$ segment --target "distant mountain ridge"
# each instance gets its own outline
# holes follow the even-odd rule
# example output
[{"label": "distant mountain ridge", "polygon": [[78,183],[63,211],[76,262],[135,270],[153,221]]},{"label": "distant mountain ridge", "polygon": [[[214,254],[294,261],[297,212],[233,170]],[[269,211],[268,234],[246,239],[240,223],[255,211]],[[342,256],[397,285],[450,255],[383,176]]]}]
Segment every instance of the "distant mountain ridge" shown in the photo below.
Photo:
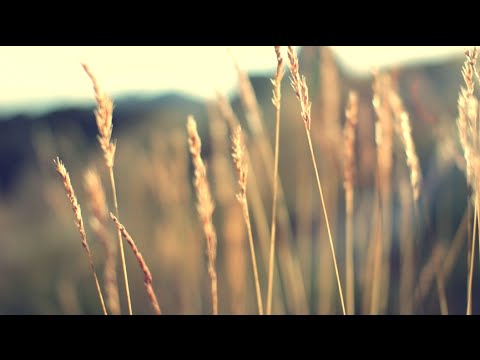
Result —
[{"label": "distant mountain ridge", "polygon": [[[34,138],[34,132],[38,129],[45,127],[52,130],[54,134],[63,132],[73,126],[80,129],[87,138],[96,141],[97,130],[93,112],[94,104],[89,105],[60,108],[36,115],[30,114],[18,114],[6,116],[0,116],[0,192],[8,192],[22,169],[35,160]],[[150,113],[174,112],[180,109],[194,113],[203,110],[202,102],[176,94],[167,94],[156,97],[127,97],[115,101],[115,113],[114,117],[115,133],[118,134],[137,123],[138,119],[146,119]]]},{"label": "distant mountain ridge", "polygon": [[[0,115],[0,193],[8,193],[23,168],[35,161],[33,141],[33,134],[40,126],[45,126],[59,133],[72,126],[79,127],[93,142],[97,131],[93,115],[94,106],[93,101],[90,105],[61,108],[37,115],[31,114]],[[457,96],[462,80],[460,71],[463,59],[459,57],[458,59],[435,63],[401,67],[394,71],[407,107],[413,112],[412,117],[425,122],[435,121],[435,117],[440,113],[447,113],[455,116]],[[173,93],[157,96],[125,96],[115,99],[115,134],[120,134],[131,126],[155,113],[163,121],[170,123],[176,121],[170,114],[205,114],[205,105],[203,100]],[[349,75],[346,70],[339,66],[340,81],[343,89],[354,88],[360,93],[360,97],[369,100],[371,96],[371,80],[369,76],[362,77]],[[270,104],[271,87],[268,75],[251,77],[260,105]],[[317,54],[318,50],[311,47],[304,47],[302,55],[308,59],[308,55]],[[233,103],[239,104],[238,99],[233,99]],[[307,71],[307,82],[310,82]],[[285,78],[285,85],[289,82]]]}]

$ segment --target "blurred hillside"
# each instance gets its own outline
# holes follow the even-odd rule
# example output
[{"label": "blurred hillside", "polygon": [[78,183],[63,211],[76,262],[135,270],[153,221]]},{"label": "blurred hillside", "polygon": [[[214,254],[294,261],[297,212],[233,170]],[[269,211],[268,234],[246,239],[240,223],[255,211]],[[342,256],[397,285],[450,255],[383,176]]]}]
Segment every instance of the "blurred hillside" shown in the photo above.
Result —
[{"label": "blurred hillside", "polygon": [[[20,113],[16,115],[0,116],[0,191],[5,197],[11,192],[13,186],[23,174],[25,168],[35,163],[35,139],[39,132],[46,131],[55,137],[78,132],[75,136],[83,136],[85,141],[95,144],[96,124],[92,121],[93,103],[91,107],[61,108],[36,115],[24,115]],[[393,70],[406,106],[411,113],[414,120],[414,134],[421,140],[429,133],[429,128],[441,122],[441,117],[455,119],[458,90],[462,80],[459,71],[463,62],[460,55],[457,61],[439,62],[425,65],[402,67]],[[149,127],[152,122],[156,128],[169,130],[183,123],[189,114],[195,114],[201,124],[206,120],[206,108],[199,100],[174,94],[168,94],[153,98],[130,97],[115,99],[114,133],[116,137],[121,138],[123,133],[127,133],[140,127]],[[321,96],[318,71],[321,67],[321,58],[316,47],[304,47],[300,58],[311,89],[312,97]],[[359,92],[360,98],[367,102],[372,96],[371,76],[361,77],[354,77],[339,66],[339,80],[345,100],[348,89],[354,89]],[[268,76],[258,76],[250,78],[259,102],[263,108],[269,108],[271,93],[271,84]],[[238,95],[234,95],[232,101],[235,113],[243,115]],[[289,90],[287,102],[296,112],[296,101]]]},{"label": "blurred hillside", "polygon": [[[196,216],[185,128],[187,116],[193,114],[197,121],[217,207],[215,218],[219,235],[219,298],[227,299],[219,305],[222,313],[252,312],[255,307],[248,254],[239,259],[231,250],[246,238],[234,196],[237,184],[231,166],[229,133],[215,101],[208,103],[174,94],[151,98],[115,98],[113,137],[118,140],[115,168],[121,217],[151,266],[155,288],[166,313],[210,313],[203,235]],[[99,313],[98,302],[65,193],[55,173],[52,160],[58,156],[65,161],[85,215],[88,207],[82,184],[83,173],[88,166],[103,169],[96,135],[97,129],[93,113],[94,107],[93,94],[90,106],[59,109],[34,116],[21,114],[0,118],[0,254],[0,313],[66,313],[70,314]],[[439,313],[430,267],[422,267],[432,259],[435,245],[449,250],[465,211],[467,194],[456,127],[457,99],[462,80],[461,72],[463,57],[459,54],[458,60],[388,69],[411,117],[412,133],[421,164],[424,181],[419,218],[411,219],[401,211],[405,184],[404,155],[397,146],[394,155],[396,165],[393,175],[392,217],[426,222],[415,231],[419,253],[417,259],[421,285],[416,286],[417,313]],[[290,217],[279,228],[279,269],[275,313],[339,313],[328,249],[319,239],[324,239],[324,228],[297,100],[289,84],[288,70],[283,82],[279,172]],[[360,104],[357,153],[358,157],[358,267],[363,269],[366,250],[373,233],[370,225],[373,212],[375,153],[374,128],[375,117],[372,105],[372,76],[359,77],[350,75],[325,48],[303,47],[300,56],[300,70],[306,76],[312,102],[312,136],[315,142],[322,180],[325,184],[335,234],[342,240],[344,223],[341,129],[349,89],[358,91]],[[267,170],[261,160],[261,154],[239,94],[232,94],[230,101],[250,142],[251,160],[266,215],[270,214],[271,198]],[[464,313],[465,296],[466,245],[461,242],[447,292],[451,313]],[[250,77],[261,111],[267,139],[273,145],[275,112],[271,103],[272,87],[269,75]],[[137,313],[151,313],[135,258],[129,257],[127,261],[130,270],[132,298]],[[400,240],[405,236],[403,223],[393,221],[392,290],[397,288],[400,276]],[[259,239],[260,277],[265,278],[266,244],[262,237],[262,223],[260,219],[254,226],[254,239]],[[385,304],[392,313],[399,313],[396,289]],[[102,264],[102,248],[92,236],[92,250],[100,268]],[[339,239],[340,264],[344,262],[343,247]],[[359,276],[359,298],[366,279]],[[103,173],[104,186],[107,190],[108,180]],[[480,311],[480,304],[474,304],[474,311]]]}]

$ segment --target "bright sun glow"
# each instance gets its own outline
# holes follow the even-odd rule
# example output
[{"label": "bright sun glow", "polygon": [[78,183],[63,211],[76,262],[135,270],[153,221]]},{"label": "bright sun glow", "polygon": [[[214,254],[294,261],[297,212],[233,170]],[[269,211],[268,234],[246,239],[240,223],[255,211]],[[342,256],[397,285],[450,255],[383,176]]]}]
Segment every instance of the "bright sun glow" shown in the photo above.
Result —
[{"label": "bright sun glow", "polygon": [[[0,110],[50,102],[61,103],[91,100],[91,90],[89,81],[80,67],[80,62],[88,63],[106,89],[114,96],[125,94],[151,94],[173,91],[203,97],[212,97],[216,89],[228,93],[234,89],[236,77],[233,65],[227,47],[0,47],[0,76],[2,80],[0,88]],[[339,58],[346,66],[357,72],[365,72],[373,67],[412,60],[423,60],[441,56],[462,55],[462,47],[333,47]],[[241,66],[250,72],[273,72],[276,62],[272,47],[229,47]]]}]

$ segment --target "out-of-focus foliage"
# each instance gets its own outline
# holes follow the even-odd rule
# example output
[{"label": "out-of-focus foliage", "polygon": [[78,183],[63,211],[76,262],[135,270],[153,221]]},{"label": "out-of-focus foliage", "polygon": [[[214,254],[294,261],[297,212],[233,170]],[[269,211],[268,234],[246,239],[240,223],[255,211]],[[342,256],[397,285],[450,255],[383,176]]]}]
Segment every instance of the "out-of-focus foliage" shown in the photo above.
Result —
[{"label": "out-of-focus foliage", "polygon": [[[135,240],[153,274],[153,284],[164,314],[208,314],[211,310],[203,233],[197,217],[185,126],[188,114],[193,114],[197,120],[216,205],[214,220],[218,236],[219,313],[256,313],[255,290],[242,213],[235,197],[237,182],[231,159],[230,131],[215,102],[206,104],[178,96],[164,96],[157,99],[115,100],[113,137],[118,140],[115,167],[121,221]],[[0,122],[0,314],[100,314],[101,310],[89,269],[62,184],[57,180],[52,161],[58,155],[68,168],[86,220],[90,217],[86,195],[82,185],[83,172],[93,165],[100,171],[106,190],[109,182],[97,141],[92,99],[92,107],[60,110],[34,117],[19,115]],[[455,235],[460,230],[467,203],[467,188],[462,169],[462,157],[455,125],[457,96],[462,82],[461,71],[462,57],[458,61],[393,69],[391,73],[410,115],[413,135],[421,165],[424,182],[417,213],[403,200],[409,196],[408,173],[401,143],[395,140],[392,186],[390,273],[388,293],[383,305],[383,313],[440,313],[432,254],[452,254]],[[324,49],[304,47],[299,64],[307,79],[313,104],[311,128],[339,260],[341,278],[345,279],[344,204],[342,169],[342,130],[348,91],[352,89],[359,93],[360,108],[356,150],[357,168],[355,219],[355,254],[357,314],[368,308],[368,250],[374,235],[376,149],[374,137],[375,116],[372,105],[372,79],[352,77],[340,65],[324,59],[332,55]],[[331,257],[299,107],[286,76],[283,83],[279,172],[290,220],[287,227],[278,226],[277,272],[274,289],[274,313],[340,313]],[[230,100],[246,134],[252,169],[265,212],[268,232],[270,222],[272,191],[269,174],[261,156],[260,141],[252,134],[239,98],[236,94]],[[465,229],[452,272],[445,282],[449,313],[465,313],[467,274],[467,242]],[[134,314],[152,314],[143,283],[143,276],[130,250],[125,247]],[[271,100],[271,84],[267,76],[251,78],[261,109],[267,140],[273,145],[275,115]],[[401,301],[400,287],[405,271],[401,254],[402,244],[410,240],[415,251],[414,268],[406,291],[412,303],[406,307]],[[268,245],[262,238],[262,221],[252,211],[254,239],[258,250],[260,281],[266,290]],[[87,234],[97,268],[102,269],[104,260],[103,249],[87,225]],[[126,310],[123,287],[120,281],[122,308]],[[480,312],[480,304],[474,301],[473,312]],[[479,284],[476,270],[473,284]],[[474,286],[474,300],[479,289]],[[107,190],[109,205],[113,201]]]}]

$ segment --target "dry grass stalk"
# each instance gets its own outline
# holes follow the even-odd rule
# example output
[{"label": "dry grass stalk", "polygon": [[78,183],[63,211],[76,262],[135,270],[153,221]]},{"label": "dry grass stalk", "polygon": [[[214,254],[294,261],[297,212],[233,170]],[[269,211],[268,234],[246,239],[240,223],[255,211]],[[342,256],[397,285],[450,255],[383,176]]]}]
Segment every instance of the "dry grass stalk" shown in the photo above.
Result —
[{"label": "dry grass stalk", "polygon": [[[271,181],[272,189],[274,186],[274,168],[275,158],[274,151],[269,140],[268,135],[265,131],[262,119],[262,112],[258,103],[256,95],[251,82],[245,71],[241,69],[237,62],[233,59],[238,73],[239,81],[240,95],[251,133],[252,133],[252,143],[258,148],[268,177],[267,181]],[[285,198],[282,183],[280,178],[278,178],[277,184],[278,200],[277,198],[278,206],[277,210],[278,216],[278,227],[286,234],[287,240],[293,239],[293,232],[290,225],[291,223],[288,209],[285,203]],[[280,51],[277,55],[277,65],[278,63],[278,57]],[[292,245],[290,240],[289,247]]]},{"label": "dry grass stalk", "polygon": [[309,161],[296,161],[295,168],[291,171],[295,171],[298,181],[295,187],[295,212],[298,223],[294,237],[298,242],[299,257],[301,260],[306,287],[307,297],[310,301],[311,307],[313,311],[313,304],[317,304],[316,297],[317,292],[314,288],[314,275],[320,272],[313,268],[317,265],[316,255],[317,251],[314,251],[314,241],[313,224],[316,217],[314,209],[314,197],[316,189],[312,187],[314,174]]},{"label": "dry grass stalk", "polygon": [[392,118],[389,110],[385,92],[385,74],[375,73],[374,75],[373,90],[373,106],[376,114],[375,133],[375,140],[377,147],[377,161],[380,191],[382,198],[389,196],[391,188],[391,176],[393,164],[392,150],[393,148],[393,135],[394,127]]},{"label": "dry grass stalk", "polygon": [[246,111],[246,116],[250,130],[254,136],[263,134],[264,132],[262,120],[262,115],[254,90],[247,73],[243,70],[241,68],[232,53],[230,53],[236,69],[238,77],[240,93],[240,96],[243,106]]},{"label": "dry grass stalk", "polygon": [[415,293],[415,301],[419,304],[428,293],[428,289],[432,286],[433,280],[435,280],[437,293],[439,298],[440,311],[442,315],[448,315],[448,303],[445,290],[445,277],[441,267],[441,263],[446,256],[446,251],[440,242],[433,250],[432,257],[426,264],[424,269],[420,274],[420,281]]},{"label": "dry grass stalk", "polygon": [[217,241],[216,232],[212,220],[212,215],[215,207],[208,182],[207,175],[207,171],[204,163],[201,157],[201,140],[198,134],[196,123],[193,116],[189,116],[187,123],[188,141],[194,167],[195,173],[194,185],[196,190],[197,198],[197,209],[203,228],[206,238],[207,243],[208,265],[208,271],[211,283],[212,306],[214,315],[218,315],[217,273],[215,268]]},{"label": "dry grass stalk", "polygon": [[472,301],[473,273],[474,267],[475,251],[477,224],[478,201],[476,201],[475,204],[474,216],[473,231],[471,246],[470,258],[469,271],[468,281],[467,294],[467,306],[466,315],[472,315]]},{"label": "dry grass stalk", "polygon": [[[468,209],[466,209],[464,213],[463,217],[450,244],[449,248],[445,250],[445,254],[437,272],[438,273],[438,277],[444,284],[448,282],[454,268],[458,261],[459,256],[464,246],[465,239],[467,238],[467,229],[469,222],[470,218]],[[421,289],[423,293],[427,293],[430,291],[430,287],[434,284],[424,282]]]},{"label": "dry grass stalk", "polygon": [[289,46],[288,49],[289,66],[291,74],[291,85],[300,103],[301,109],[301,115],[304,121],[307,132],[310,132],[311,120],[311,103],[309,98],[308,89],[305,76],[301,76],[299,72],[299,62],[298,58],[296,54],[291,46]]},{"label": "dry grass stalk", "polygon": [[[307,85],[305,76],[301,76],[299,72],[299,60],[293,48],[289,46],[287,49],[287,53],[289,62],[288,64],[291,74],[290,79],[291,85],[299,101],[301,109],[301,115],[304,122],[309,149],[317,182],[317,187],[320,194],[320,200],[323,209],[327,231],[327,235],[329,239],[330,250],[333,258],[333,263],[335,271],[337,284],[340,296],[343,314],[346,314],[346,312],[343,295],[336,258],[333,242],[333,238],[330,226],[326,205],[326,201],[324,197],[314,153],[310,129],[311,123],[311,108],[312,104],[309,97],[309,90]],[[324,281],[325,289],[330,289],[329,282]],[[326,261],[319,261],[320,264],[326,264]],[[328,306],[331,300],[327,299]]]},{"label": "dry grass stalk", "polygon": [[[390,76],[386,75],[383,78],[383,83],[386,99],[392,111],[393,115],[397,122],[395,129],[396,129],[403,145],[406,156],[406,162],[409,169],[410,183],[414,200],[413,205],[414,213],[418,215],[418,202],[421,190],[422,176],[421,168],[412,135],[411,125],[409,115],[398,92],[392,87],[392,80]],[[389,257],[390,246],[387,250]],[[387,273],[389,276],[389,271]]]},{"label": "dry grass stalk", "polygon": [[458,109],[459,113],[457,123],[460,140],[464,153],[466,164],[466,170],[467,182],[475,192],[477,183],[477,173],[476,164],[478,160],[480,146],[478,142],[478,101],[474,95],[474,81],[473,77],[476,72],[476,64],[479,51],[475,48],[465,52],[467,59],[464,64],[462,72],[467,89],[462,87],[460,93],[458,101]]},{"label": "dry grass stalk", "polygon": [[[266,180],[270,182],[272,187],[274,187],[274,171],[275,155],[267,133],[265,131],[262,120],[262,113],[259,105],[251,82],[246,72],[241,69],[238,63],[232,56],[238,74],[239,84],[240,96],[250,130],[252,134],[252,147],[259,150],[261,159],[266,173]],[[289,212],[286,204],[281,178],[277,178],[277,222],[276,226],[285,237],[285,242],[288,247],[289,256],[292,256],[292,264],[296,273],[301,274],[300,264],[293,241],[293,234]],[[303,276],[300,276],[296,281],[301,282],[301,288],[305,288]],[[252,181],[256,181],[260,182],[260,177]],[[251,197],[255,198],[254,190]],[[252,206],[255,207],[255,205],[252,200]],[[253,162],[251,168],[253,170]],[[261,245],[263,249],[263,241]],[[305,292],[304,297],[307,297]]]},{"label": "dry grass stalk", "polygon": [[[370,263],[372,267],[370,286],[371,286],[370,304],[369,315],[376,315],[379,313],[381,292],[380,294],[382,279],[382,267],[383,253],[384,249],[382,235],[382,222],[383,218],[382,213],[382,207],[378,205],[378,213],[375,219],[375,228],[373,236],[373,245],[371,248],[371,261]],[[377,200],[380,205],[381,200],[377,199]]]},{"label": "dry grass stalk", "polygon": [[227,123],[229,128],[232,133],[234,132],[236,128],[240,123],[237,116],[233,110],[231,105],[227,98],[221,93],[217,91],[216,98],[216,102],[221,115]]},{"label": "dry grass stalk", "polygon": [[[415,290],[414,295],[414,302],[419,305],[421,302],[427,295],[432,283],[438,278],[439,273],[440,265],[444,260],[446,254],[446,250],[442,243],[438,243],[433,250],[430,258],[425,265],[419,274],[418,283]],[[441,303],[442,302],[442,298],[440,298]]]},{"label": "dry grass stalk", "polygon": [[240,185],[240,191],[237,195],[237,198],[242,207],[243,213],[247,228],[254,275],[258,309],[260,315],[263,315],[263,307],[262,296],[259,279],[254,245],[253,240],[250,218],[246,193],[247,191],[247,185],[248,169],[245,163],[244,154],[244,150],[241,127],[239,126],[232,137],[233,149],[232,157],[239,176],[238,184]]},{"label": "dry grass stalk", "polygon": [[322,188],[320,180],[313,148],[310,131],[311,121],[311,103],[309,99],[308,90],[305,77],[300,75],[299,71],[298,58],[291,46],[289,46],[288,49],[289,64],[291,75],[291,84],[300,103],[301,109],[301,115],[304,121],[308,143],[315,172],[322,205],[327,227],[331,250],[335,269],[336,277],[342,308],[343,314],[346,314],[345,306],[339,273],[331,231]]},{"label": "dry grass stalk", "polygon": [[[469,221],[468,225],[467,240],[467,270],[468,274],[467,281],[467,297],[466,314],[471,316],[472,296],[473,275],[474,267],[474,262],[475,256],[474,256],[477,225],[477,221],[478,211],[477,207],[478,203],[476,199],[475,195],[472,196],[474,197],[473,204],[473,226]],[[467,208],[468,218],[471,219],[472,215],[472,206],[467,202]]]},{"label": "dry grass stalk", "polygon": [[413,301],[415,274],[414,251],[414,236],[412,226],[412,222],[414,217],[412,213],[413,199],[411,192],[411,184],[403,175],[399,182],[399,196],[401,212],[401,219],[399,231],[400,253],[399,301],[399,311],[401,315],[413,314]]},{"label": "dry grass stalk", "polygon": [[439,298],[440,305],[441,315],[448,315],[448,303],[445,288],[445,282],[441,273],[438,268],[436,271],[436,279],[437,291]]},{"label": "dry grass stalk", "polygon": [[[151,159],[149,161],[149,176],[145,176],[152,190],[156,196],[157,202],[162,205],[162,207],[170,208],[175,205],[175,202],[178,201],[178,197],[180,192],[177,186],[177,181],[171,181],[174,175],[169,167],[168,157],[168,143],[170,136],[156,131],[151,137],[150,142],[152,149]],[[176,166],[180,167],[180,162],[175,162]]]},{"label": "dry grass stalk", "polygon": [[400,125],[400,135],[405,151],[407,164],[410,170],[410,179],[415,202],[417,202],[420,194],[422,177],[420,165],[412,136],[412,133],[409,116],[398,93],[389,87],[387,90],[388,92],[388,100],[395,116]]},{"label": "dry grass stalk", "polygon": [[347,310],[349,314],[353,315],[355,311],[355,297],[354,274],[354,256],[353,233],[353,219],[354,197],[355,169],[355,131],[358,120],[358,96],[356,92],[351,91],[349,94],[349,99],[346,112],[346,120],[344,131],[344,183],[346,207],[346,286]]},{"label": "dry grass stalk", "polygon": [[[322,46],[317,49],[318,60],[316,101],[312,101],[312,121],[319,123],[312,132],[312,139],[322,154],[330,154],[318,164],[320,172],[329,175],[322,180],[323,189],[328,189],[325,194],[325,200],[329,215],[329,219],[332,230],[332,235],[334,239],[338,237],[336,233],[340,221],[339,216],[340,196],[343,184],[343,146],[338,145],[343,143],[342,110],[342,84],[333,50],[327,46]],[[327,272],[323,273],[322,277],[317,277],[320,282],[317,286],[319,291],[329,293],[334,292],[334,277],[332,264],[329,263],[326,268]],[[331,298],[320,297],[318,301],[320,313],[331,313],[333,304]],[[326,226],[321,222],[320,238],[326,236]],[[324,252],[318,256],[328,256],[328,248]],[[315,102],[318,110],[318,115],[314,115],[316,111]],[[321,269],[319,267],[315,272],[320,273]],[[322,247],[317,249],[322,253]],[[311,95],[313,91],[310,87]]]},{"label": "dry grass stalk", "polygon": [[81,208],[76,197],[70,178],[69,174],[64,165],[62,161],[57,157],[56,162],[54,159],[54,165],[55,163],[57,173],[59,174],[62,180],[64,185],[74,213],[76,225],[80,233],[82,241],[82,245],[84,248],[88,256],[90,266],[94,277],[99,298],[102,306],[103,314],[107,315],[103,297],[93,261],[90,250],[88,244],[81,211]]},{"label": "dry grass stalk", "polygon": [[386,81],[386,75],[381,73],[375,72],[374,74],[373,91],[373,98],[372,103],[376,114],[375,133],[375,140],[377,147],[377,159],[381,192],[382,197],[384,197],[390,193],[391,183],[391,175],[393,164],[393,143],[394,123],[389,109],[385,83]]},{"label": "dry grass stalk", "polygon": [[142,255],[139,251],[134,242],[132,238],[125,228],[114,215],[110,213],[111,218],[125,239],[131,247],[138,262],[144,274],[144,282],[146,287],[147,293],[156,314],[161,316],[161,310],[156,296],[152,286],[152,277],[149,269]]},{"label": "dry grass stalk", "polygon": [[[264,205],[261,196],[259,183],[257,181],[257,174],[254,167],[250,165],[249,174],[249,196],[253,214],[253,219],[255,223],[255,227],[258,233],[262,259],[265,259],[268,255],[268,248],[267,250],[270,235],[269,232],[269,226]],[[227,98],[218,91],[216,99],[218,108],[222,117],[227,123],[230,133],[234,134],[238,126],[240,126],[240,122]],[[251,156],[248,147],[244,148],[245,154],[245,160],[250,163]],[[249,138],[247,138],[245,142],[250,144]],[[244,138],[246,137],[244,133]]]},{"label": "dry grass stalk", "polygon": [[479,75],[476,69],[478,54],[478,50],[475,46],[473,49],[469,49],[465,50],[466,60],[462,69],[462,74],[467,87],[468,93],[471,97],[474,92],[474,75],[478,80]]},{"label": "dry grass stalk", "polygon": [[[258,177],[253,166],[250,166],[249,173],[249,199],[252,209],[253,218],[258,236],[260,247],[260,254],[264,263],[267,263],[269,254],[268,251],[270,237],[268,220],[266,214],[265,207],[262,200],[260,188],[257,178]],[[217,104],[222,116],[226,121],[232,134],[234,133],[236,128],[240,125],[239,121],[227,99],[221,94],[217,92]],[[285,280],[280,271],[278,264],[276,264],[275,267],[278,273],[280,282],[280,287],[285,288]],[[245,147],[245,160],[251,164],[250,159],[252,158],[249,149]],[[279,178],[278,187],[279,199],[281,199],[282,189],[280,180]],[[281,205],[285,204],[279,201],[279,215],[278,217],[280,220],[280,215]],[[263,150],[260,155],[263,157],[268,156],[270,152],[267,155]],[[273,160],[273,155],[268,158]],[[261,149],[265,149],[267,147],[261,147]],[[268,164],[272,167],[272,162]],[[266,150],[270,149],[268,146]]]},{"label": "dry grass stalk", "polygon": [[[116,216],[118,217],[119,213],[114,173],[113,170],[115,153],[116,147],[116,143],[111,141],[111,138],[113,126],[112,122],[113,114],[113,102],[100,86],[96,78],[90,69],[86,64],[82,64],[85,71],[91,80],[93,85],[97,106],[95,113],[97,125],[99,133],[98,138],[101,147],[104,154],[104,158],[109,172],[110,181]],[[125,260],[123,244],[120,232],[118,230],[117,234],[121,257],[128,308],[129,314],[132,315],[132,309],[126,264]]]},{"label": "dry grass stalk", "polygon": [[[252,146],[258,148],[262,162],[263,162],[268,181],[271,183],[272,188],[275,187],[274,182],[274,170],[275,158],[274,151],[269,140],[268,135],[265,131],[262,120],[262,113],[259,105],[251,82],[245,71],[243,71],[234,59],[235,66],[237,70],[239,81],[240,96],[250,130],[252,134]],[[277,177],[277,201],[278,227],[286,236],[290,250],[295,257],[296,253],[292,248],[293,232],[290,225],[291,223],[289,212],[285,202],[285,198],[281,179]],[[296,258],[294,263],[299,264]],[[278,63],[278,58],[279,52],[277,56],[277,65]],[[303,279],[298,280],[303,282]]]},{"label": "dry grass stalk", "polygon": [[214,195],[219,207],[228,207],[230,202],[234,202],[236,207],[235,194],[235,190],[231,185],[236,183],[233,172],[231,168],[231,160],[229,156],[230,150],[229,134],[228,126],[221,116],[218,107],[213,103],[209,102],[207,105],[209,131],[211,136],[211,146],[212,150],[211,161],[211,169],[213,177],[214,191]]},{"label": "dry grass stalk", "polygon": [[381,311],[384,305],[388,302],[389,290],[390,266],[391,236],[392,238],[391,213],[391,179],[393,164],[393,141],[394,125],[388,102],[386,88],[387,76],[374,71],[373,94],[372,104],[376,115],[375,130],[375,139],[377,150],[376,180],[378,188],[378,204],[380,210],[378,219],[380,232],[379,236],[375,236],[375,245],[372,249],[374,252],[373,269],[371,285],[371,301],[370,314],[377,314]]},{"label": "dry grass stalk", "polygon": [[226,207],[223,225],[223,234],[226,244],[225,253],[226,277],[228,281],[230,293],[230,305],[232,314],[237,315],[244,314],[246,310],[247,296],[247,257],[245,245],[246,233],[245,226],[237,220],[243,216],[243,211],[237,202]]},{"label": "dry grass stalk", "polygon": [[284,68],[284,61],[281,52],[281,46],[275,46],[274,48],[277,59],[277,68],[275,78],[271,80],[273,87],[273,91],[272,102],[274,106],[277,110],[280,110],[281,104],[281,82],[283,78],[285,73]]},{"label": "dry grass stalk", "polygon": [[457,125],[459,133],[460,142],[463,150],[465,161],[465,168],[467,184],[473,187],[474,183],[473,175],[474,175],[472,162],[474,155],[474,150],[470,141],[470,133],[467,114],[466,113],[466,99],[469,97],[466,93],[465,89],[461,89],[461,93],[458,100],[458,104],[459,114],[457,120]]},{"label": "dry grass stalk", "polygon": [[369,224],[370,232],[365,239],[368,243],[366,248],[363,271],[361,275],[363,293],[362,300],[362,314],[372,314],[373,290],[374,282],[378,276],[375,272],[376,272],[381,260],[378,256],[381,250],[382,245],[381,242],[381,209],[379,196],[379,192],[375,192],[373,195],[373,201],[370,209],[368,209],[371,216],[363,219],[364,223],[368,222]]},{"label": "dry grass stalk", "polygon": [[275,51],[277,59],[277,69],[275,77],[272,81],[273,87],[273,93],[272,102],[276,110],[275,150],[273,182],[273,201],[272,208],[270,249],[268,275],[268,281],[267,304],[266,311],[267,315],[271,315],[273,288],[274,256],[275,252],[276,222],[277,201],[278,187],[278,173],[279,151],[280,118],[281,102],[281,84],[284,74],[284,61],[280,50],[280,46],[275,46]]},{"label": "dry grass stalk", "polygon": [[102,89],[93,73],[86,64],[82,64],[85,71],[91,80],[94,88],[94,91],[97,104],[97,108],[95,112],[96,121],[99,133],[98,138],[108,168],[114,167],[114,159],[116,147],[115,143],[111,141],[112,130],[113,128],[112,122],[113,114],[113,102],[107,94]]},{"label": "dry grass stalk", "polygon": [[211,168],[213,179],[216,200],[224,215],[222,225],[218,231],[221,231],[224,241],[225,273],[229,287],[229,301],[231,313],[236,315],[245,313],[247,300],[246,275],[247,256],[245,246],[246,230],[243,224],[237,220],[243,216],[243,211],[236,198],[235,181],[231,165],[230,150],[231,149],[228,125],[221,115],[219,107],[216,103],[208,102],[207,108],[211,138],[211,146],[212,150],[211,161]]},{"label": "dry grass stalk", "polygon": [[105,259],[104,276],[107,303],[111,314],[120,315],[120,304],[116,271],[116,246],[109,235],[107,230],[108,216],[108,210],[104,190],[99,176],[96,170],[90,168],[84,175],[84,186],[89,198],[90,208],[92,215],[90,219],[90,225],[95,235],[101,242],[105,250],[106,255]]},{"label": "dry grass stalk", "polygon": [[479,128],[479,104],[478,100],[474,95],[474,76],[478,76],[476,68],[478,53],[477,48],[465,51],[466,60],[462,69],[462,73],[467,89],[461,88],[458,103],[458,108],[459,114],[457,120],[457,125],[459,132],[460,142],[463,149],[466,165],[466,174],[467,184],[473,189],[474,217],[474,224],[471,255],[469,269],[467,296],[467,315],[471,315],[471,301],[473,277],[476,225],[480,214],[478,209],[480,193],[479,194],[480,168],[480,143],[478,134]]},{"label": "dry grass stalk", "polygon": [[470,223],[470,219],[468,210],[466,210],[463,217],[461,222],[451,242],[451,244],[446,254],[444,262],[442,263],[441,272],[443,275],[444,281],[447,282],[452,273],[460,255],[463,248],[466,237],[468,225]]},{"label": "dry grass stalk", "polygon": [[318,120],[322,122],[321,130],[314,133],[314,138],[323,151],[329,151],[332,155],[332,162],[337,163],[341,163],[341,147],[337,146],[342,138],[341,115],[340,117],[341,105],[341,89],[342,85],[335,60],[333,52],[330,47],[324,46],[319,48],[320,58],[319,78],[320,90],[318,93],[318,101],[321,105],[321,118]]}]

